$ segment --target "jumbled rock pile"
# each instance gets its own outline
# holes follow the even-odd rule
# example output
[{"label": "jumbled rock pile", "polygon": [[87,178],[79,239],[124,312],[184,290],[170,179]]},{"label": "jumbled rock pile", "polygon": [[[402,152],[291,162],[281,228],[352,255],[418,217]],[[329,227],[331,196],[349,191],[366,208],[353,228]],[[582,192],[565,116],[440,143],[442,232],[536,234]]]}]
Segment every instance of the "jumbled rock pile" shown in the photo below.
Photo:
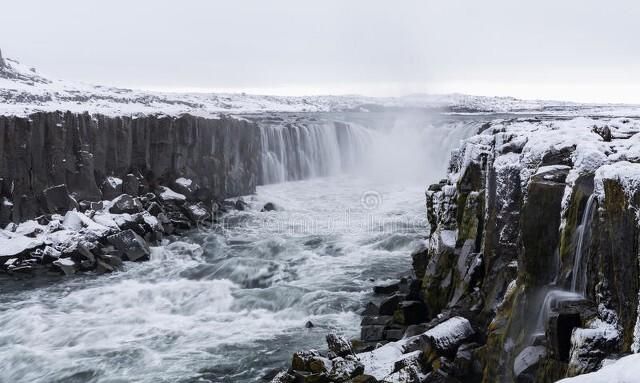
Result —
[{"label": "jumbled rock pile", "polygon": [[316,350],[303,351],[294,353],[290,370],[281,372],[273,378],[272,383],[328,383],[332,382],[367,383],[383,382],[388,383],[402,383],[455,382],[470,381],[469,378],[480,373],[477,369],[476,356],[473,351],[478,346],[474,342],[477,334],[468,320],[458,315],[445,320],[441,319],[424,325],[429,329],[416,335],[404,337],[398,341],[386,343],[366,352],[356,353],[353,344],[343,337],[332,334],[327,335],[328,352],[323,354]]},{"label": "jumbled rock pile", "polygon": [[158,244],[167,236],[181,233],[193,229],[198,225],[209,225],[227,209],[245,205],[244,202],[207,203],[189,200],[183,195],[161,185],[141,195],[119,194],[112,199],[98,202],[78,201],[67,190],[66,185],[58,185],[45,190],[42,194],[49,213],[19,224],[11,223],[4,229],[0,229],[0,272],[18,277],[52,274],[70,275],[83,271],[94,271],[100,274],[114,271],[125,261],[145,261],[151,257],[150,245]]}]

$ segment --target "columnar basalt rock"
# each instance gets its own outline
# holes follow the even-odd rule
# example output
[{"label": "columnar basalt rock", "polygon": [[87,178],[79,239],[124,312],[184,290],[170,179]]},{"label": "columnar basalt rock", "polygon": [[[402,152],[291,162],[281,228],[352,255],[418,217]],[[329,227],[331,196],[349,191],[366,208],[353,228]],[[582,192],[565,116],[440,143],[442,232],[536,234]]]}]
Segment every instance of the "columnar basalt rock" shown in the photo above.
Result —
[{"label": "columnar basalt rock", "polygon": [[[253,193],[255,189],[260,159],[260,134],[257,125],[243,120],[230,118],[208,119],[186,115],[179,117],[157,116],[129,117],[111,117],[96,115],[51,112],[34,114],[28,117],[0,116],[0,195],[13,206],[4,205],[1,224],[6,224],[8,220],[19,222],[36,217],[47,209],[41,202],[42,192],[49,187],[65,184],[76,200],[98,201],[104,198],[112,198],[123,191],[122,180],[128,181],[124,185],[131,194],[152,190],[158,185],[172,185],[180,176],[200,186],[198,192],[189,197],[193,200],[206,201]],[[114,179],[118,179],[118,186],[113,184]]]}]

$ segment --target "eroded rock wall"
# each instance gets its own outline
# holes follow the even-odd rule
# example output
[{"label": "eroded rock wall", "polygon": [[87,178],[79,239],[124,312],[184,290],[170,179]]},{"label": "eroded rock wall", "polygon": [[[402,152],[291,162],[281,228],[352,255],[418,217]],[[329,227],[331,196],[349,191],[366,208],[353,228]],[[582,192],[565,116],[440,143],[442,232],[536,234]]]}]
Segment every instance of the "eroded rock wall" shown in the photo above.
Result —
[{"label": "eroded rock wall", "polygon": [[255,191],[260,158],[260,134],[257,125],[243,120],[230,118],[208,119],[190,116],[172,117],[165,116],[121,117],[53,112],[34,114],[28,117],[0,116],[0,195],[3,200],[2,224],[9,220],[18,222],[38,216],[46,210],[42,200],[43,189],[64,183],[77,200],[98,201],[104,197],[104,186],[108,176],[123,179],[133,176],[140,182],[142,192],[158,185],[174,185],[175,180],[181,177],[192,181],[197,192],[190,198],[204,201],[248,194]]},{"label": "eroded rock wall", "polygon": [[[640,165],[634,148],[639,123],[626,119],[595,121],[594,126],[557,122],[521,120],[495,123],[480,135],[468,139],[461,148],[453,153],[448,178],[430,187],[427,193],[427,212],[431,225],[431,236],[424,257],[426,261],[418,264],[415,274],[422,277],[422,295],[430,316],[455,313],[464,315],[483,331],[483,344],[474,351],[476,362],[482,365],[484,382],[547,382],[599,369],[603,359],[634,351],[638,344],[639,230],[637,210],[640,206]],[[588,199],[593,195],[593,211],[587,211]]]}]

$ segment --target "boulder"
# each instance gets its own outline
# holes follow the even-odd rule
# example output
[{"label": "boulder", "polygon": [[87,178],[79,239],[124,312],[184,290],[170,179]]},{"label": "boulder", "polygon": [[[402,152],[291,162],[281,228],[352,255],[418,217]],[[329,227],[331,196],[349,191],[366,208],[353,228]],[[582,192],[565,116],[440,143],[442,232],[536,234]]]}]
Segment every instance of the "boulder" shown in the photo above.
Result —
[{"label": "boulder", "polygon": [[133,230],[129,229],[107,237],[108,242],[110,243],[118,250],[130,261],[137,261],[148,260],[150,255],[150,250],[144,239],[134,232]]},{"label": "boulder", "polygon": [[265,204],[261,210],[261,212],[265,212],[278,210],[277,209],[275,203],[269,202]]},{"label": "boulder", "polygon": [[396,283],[392,283],[383,285],[378,285],[373,287],[374,294],[381,295],[389,295],[394,293],[398,291],[400,286],[400,282],[394,282]]},{"label": "boulder", "polygon": [[364,365],[353,356],[348,356],[344,357],[337,357],[332,360],[332,367],[331,371],[327,375],[329,381],[336,382],[345,382],[352,378],[353,378],[364,373]]},{"label": "boulder", "polygon": [[187,216],[188,216],[190,220],[196,223],[200,223],[209,220],[211,216],[206,206],[201,202],[194,204],[187,204],[186,207]]},{"label": "boulder", "polygon": [[123,178],[122,192],[129,195],[134,196],[139,196],[141,189],[141,184],[139,178],[132,174],[128,174]]},{"label": "boulder", "polygon": [[417,301],[404,301],[399,303],[397,308],[394,313],[394,322],[404,325],[411,325],[420,323],[428,320],[427,309],[423,302]]},{"label": "boulder", "polygon": [[64,274],[68,276],[76,273],[77,269],[75,262],[70,258],[60,258],[60,259],[53,261],[52,264],[58,267]]},{"label": "boulder", "polygon": [[247,210],[249,207],[249,206],[242,198],[238,198],[234,204],[235,209],[241,211]]},{"label": "boulder", "polygon": [[174,203],[179,205],[185,202],[187,198],[184,194],[178,193],[167,187],[163,186],[159,186],[156,191],[157,196],[159,197],[161,201],[166,202]]},{"label": "boulder", "polygon": [[47,212],[51,214],[63,214],[69,210],[78,209],[79,207],[78,203],[70,196],[65,184],[55,186],[43,189],[43,196]]},{"label": "boulder", "polygon": [[185,196],[187,200],[194,200],[196,193],[199,188],[192,180],[184,177],[180,177],[174,181],[173,188],[176,192]]},{"label": "boulder", "polygon": [[354,354],[351,345],[350,341],[344,337],[331,333],[326,336],[326,340],[328,347],[329,351],[334,352],[338,357],[343,357]]},{"label": "boulder", "polygon": [[310,363],[313,359],[317,357],[321,357],[320,353],[315,350],[309,350],[297,352],[293,354],[292,363],[292,369],[302,371],[310,371]]},{"label": "boulder", "polygon": [[375,304],[372,302],[368,302],[365,308],[361,314],[361,315],[366,316],[375,316],[379,314],[379,307]]},{"label": "boulder", "polygon": [[140,212],[143,210],[142,204],[138,198],[135,198],[127,194],[122,194],[114,199],[111,203],[109,210],[110,213],[119,214],[123,214],[125,213],[132,214]]},{"label": "boulder", "polygon": [[546,355],[546,350],[544,346],[530,346],[523,349],[515,358],[513,366],[513,373],[515,378],[518,383],[523,382],[534,382],[538,366]]},{"label": "boulder", "polygon": [[428,249],[426,243],[422,242],[421,246],[420,246],[413,251],[411,255],[412,259],[412,266],[418,280],[422,280],[424,277],[429,258],[429,254]]},{"label": "boulder", "polygon": [[449,319],[427,331],[421,337],[424,342],[423,352],[426,357],[431,358],[435,355],[442,356],[454,356],[459,346],[464,343],[469,341],[475,334],[470,322],[465,318],[457,316]]},{"label": "boulder", "polygon": [[394,315],[395,311],[397,308],[399,303],[404,300],[405,296],[401,294],[395,294],[390,297],[386,299],[380,304],[379,311],[380,315]]},{"label": "boulder", "polygon": [[571,347],[569,361],[569,365],[567,375],[572,376],[588,373],[598,370],[604,360],[607,356],[615,353],[620,340],[620,335],[618,331],[615,327],[603,323],[600,327],[592,328],[575,328],[572,333],[571,338]]},{"label": "boulder", "polygon": [[115,177],[110,176],[105,178],[100,187],[103,195],[103,199],[111,200],[117,197],[123,193],[123,183],[122,179]]}]

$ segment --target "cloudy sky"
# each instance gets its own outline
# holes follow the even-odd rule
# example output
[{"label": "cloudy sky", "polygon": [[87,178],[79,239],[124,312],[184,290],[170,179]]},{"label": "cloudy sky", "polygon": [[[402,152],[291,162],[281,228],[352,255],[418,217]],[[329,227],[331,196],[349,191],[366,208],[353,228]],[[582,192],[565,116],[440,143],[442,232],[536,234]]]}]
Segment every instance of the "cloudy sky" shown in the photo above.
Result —
[{"label": "cloudy sky", "polygon": [[525,1],[503,0],[226,0],[112,0],[99,2],[82,0],[20,0],[3,3],[0,15],[0,48],[5,56],[16,58],[53,77],[96,83],[159,90],[241,91],[276,94],[336,94],[355,93],[377,95],[456,92],[485,95],[511,95],[524,98],[572,99],[579,101],[640,102],[640,2],[632,0],[535,0]]}]

